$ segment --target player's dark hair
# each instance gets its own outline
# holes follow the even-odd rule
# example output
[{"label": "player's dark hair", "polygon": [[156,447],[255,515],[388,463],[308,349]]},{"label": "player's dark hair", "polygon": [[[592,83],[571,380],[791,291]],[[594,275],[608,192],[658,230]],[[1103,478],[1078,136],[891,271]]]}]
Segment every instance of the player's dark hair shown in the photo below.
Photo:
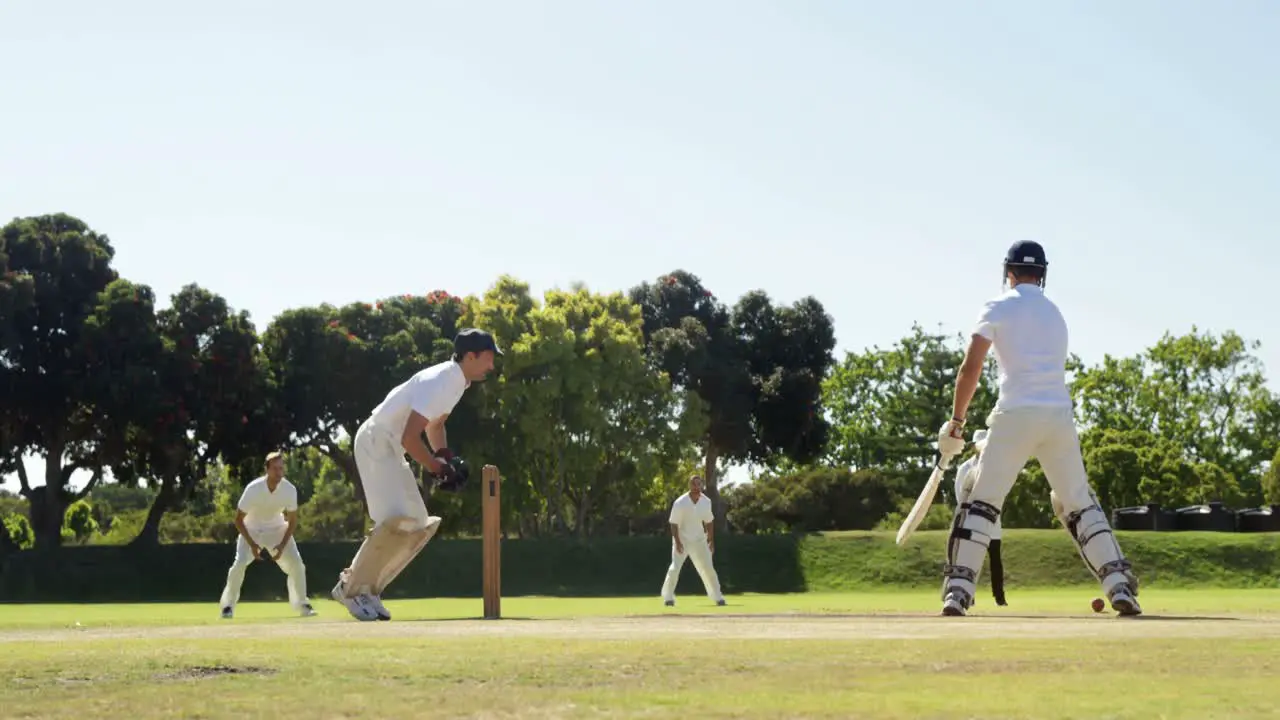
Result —
[{"label": "player's dark hair", "polygon": [[1005,272],[1012,273],[1018,281],[1027,281],[1034,282],[1043,287],[1047,268],[1038,266],[1028,265],[1019,265],[1005,264]]}]

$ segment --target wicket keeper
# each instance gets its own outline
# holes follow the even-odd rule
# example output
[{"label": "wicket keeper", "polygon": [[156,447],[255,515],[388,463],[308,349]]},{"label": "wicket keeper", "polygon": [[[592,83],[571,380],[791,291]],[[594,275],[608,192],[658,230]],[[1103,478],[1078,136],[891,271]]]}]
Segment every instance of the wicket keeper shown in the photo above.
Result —
[{"label": "wicket keeper", "polygon": [[357,468],[374,527],[330,593],[333,598],[345,606],[351,615],[361,621],[392,619],[381,599],[382,592],[435,535],[442,518],[429,515],[415,476],[404,454],[426,468],[443,491],[458,491],[469,477],[466,463],[449,449],[445,427],[446,420],[471,383],[484,380],[494,369],[495,357],[504,355],[489,332],[467,328],[456,334],[452,359],[424,369],[390,391],[356,432],[354,450]]}]

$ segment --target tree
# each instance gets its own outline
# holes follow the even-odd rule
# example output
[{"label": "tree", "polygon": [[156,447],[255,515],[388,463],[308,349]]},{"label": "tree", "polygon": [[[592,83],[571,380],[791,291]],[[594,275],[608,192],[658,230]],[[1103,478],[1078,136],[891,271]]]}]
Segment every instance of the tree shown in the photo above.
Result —
[{"label": "tree", "polygon": [[141,478],[151,479],[158,490],[136,542],[151,545],[159,542],[161,521],[167,511],[180,508],[219,461],[237,469],[245,482],[260,468],[263,456],[285,440],[285,425],[274,396],[267,364],[258,347],[257,333],[246,312],[235,313],[221,296],[195,285],[187,285],[172,297],[171,306],[157,314],[161,347],[153,361],[154,382],[146,396],[134,399],[141,412],[131,429],[128,452],[112,473],[124,483],[136,485]]},{"label": "tree", "polygon": [[1087,428],[1142,431],[1170,441],[1185,451],[1189,463],[1212,463],[1234,479],[1248,502],[1261,502],[1263,468],[1280,448],[1280,397],[1267,387],[1261,363],[1251,352],[1260,347],[1229,330],[1221,335],[1201,333],[1194,326],[1190,333],[1179,337],[1166,333],[1157,344],[1135,358],[1116,359],[1109,356],[1096,366],[1082,370],[1073,384],[1081,423]]},{"label": "tree", "polygon": [[873,469],[853,471],[841,468],[811,467],[797,472],[784,474],[766,473],[750,483],[734,487],[725,492],[732,526],[742,532],[758,533],[802,531],[806,532],[873,529],[887,515],[895,510],[898,496],[895,479]]},{"label": "tree", "polygon": [[[911,333],[886,350],[876,346],[858,353],[849,352],[823,383],[823,397],[834,427],[826,461],[838,467],[876,468],[899,478],[900,502],[909,508],[928,479],[936,457],[936,439],[939,428],[951,417],[956,375],[962,363],[967,345],[963,337],[926,332],[918,325],[913,325]],[[997,399],[995,359],[989,357],[969,409],[970,433],[982,425]],[[955,505],[949,484],[939,489],[943,501]],[[1011,499],[1016,504],[1022,495],[1011,492]]]},{"label": "tree", "polygon": [[0,230],[0,399],[0,449],[0,476],[16,473],[21,461],[18,436],[21,420],[18,414],[4,409],[17,396],[19,375],[14,366],[21,336],[16,320],[20,315],[26,317],[34,300],[35,289],[34,280],[29,271],[16,269],[10,262],[8,251],[10,232]]},{"label": "tree", "polygon": [[353,438],[359,426],[391,390],[418,371],[452,356],[452,338],[457,326],[441,328],[436,322],[454,323],[464,310],[462,300],[438,290],[424,297],[403,296],[370,303],[353,303],[339,308],[329,305],[288,310],[276,318],[263,334],[263,343],[286,420],[286,428],[295,446],[315,448],[335,462],[354,487],[358,497],[363,497],[353,456],[339,444],[342,437]]},{"label": "tree", "polygon": [[94,517],[92,506],[85,500],[81,499],[71,504],[68,508],[62,533],[65,540],[79,544],[85,543],[98,529],[98,525]]},{"label": "tree", "polygon": [[[888,349],[875,347],[859,353],[850,352],[824,383],[825,404],[830,409],[834,431],[828,459],[834,464],[856,467],[881,467],[927,474],[935,459],[938,430],[951,418],[956,375],[966,353],[963,338],[927,333],[918,325],[913,325],[912,332]],[[990,358],[969,409],[969,416],[982,422],[996,403],[995,358]]]},{"label": "tree", "polygon": [[1280,504],[1280,449],[1278,449],[1264,473],[1261,485],[1264,499],[1264,503],[1273,505]]},{"label": "tree", "polygon": [[718,490],[718,469],[721,461],[769,463],[783,457],[805,463],[823,452],[828,429],[819,389],[832,361],[834,332],[830,318],[815,299],[806,298],[789,307],[776,307],[763,292],[747,293],[731,312],[693,275],[679,269],[651,283],[644,283],[630,290],[631,299],[640,306],[647,349],[652,362],[670,376],[678,389],[698,398],[707,426],[703,438],[705,490],[716,510],[717,527],[726,528],[725,507]]},{"label": "tree", "polygon": [[[62,214],[15,220],[0,230],[11,271],[31,277],[32,302],[13,314],[3,358],[9,380],[7,397],[0,407],[8,433],[5,459],[18,475],[22,495],[31,502],[31,519],[39,547],[59,545],[66,508],[91,490],[124,447],[124,432],[135,409],[129,401],[149,379],[149,360],[154,342],[154,310],[150,289],[119,278],[110,265],[114,252],[108,239],[74,217]],[[34,486],[18,459],[30,453],[45,459],[44,486]],[[70,490],[71,479],[78,469],[91,472],[91,479],[78,493]]]},{"label": "tree", "polygon": [[[647,362],[639,309],[621,293],[595,294],[584,288],[547,292],[542,306],[524,301],[525,287],[508,280],[488,296],[498,304],[495,326],[499,338],[517,327],[524,331],[510,341],[499,377],[486,401],[501,419],[503,437],[516,443],[493,448],[491,457],[503,456],[508,481],[504,483],[504,504],[514,502],[524,511],[526,530],[536,533],[559,529],[585,536],[601,525],[618,529],[645,499],[654,479],[679,460],[691,440],[668,379]],[[485,310],[477,305],[472,314],[485,315]],[[515,491],[510,501],[506,489]]]},{"label": "tree", "polygon": [[1244,497],[1235,479],[1214,463],[1194,460],[1176,441],[1142,430],[1118,430],[1094,427],[1082,436],[1082,449],[1089,476],[1103,506],[1109,508],[1137,506],[1150,502],[1169,507],[1179,507],[1216,501],[1238,506]]},{"label": "tree", "polygon": [[0,556],[6,548],[10,551],[22,550],[31,548],[34,543],[34,534],[27,516],[15,513],[0,514]]}]

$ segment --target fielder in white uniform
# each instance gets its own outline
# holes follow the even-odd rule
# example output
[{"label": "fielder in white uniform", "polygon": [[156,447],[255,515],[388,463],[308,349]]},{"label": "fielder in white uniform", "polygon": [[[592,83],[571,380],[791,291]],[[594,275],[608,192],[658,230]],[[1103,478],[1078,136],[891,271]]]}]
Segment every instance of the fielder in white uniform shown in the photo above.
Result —
[{"label": "fielder in white uniform", "polygon": [[[385,589],[436,533],[442,518],[429,515],[414,473],[405,457],[406,453],[434,476],[442,489],[456,492],[467,479],[466,464],[448,448],[445,422],[471,383],[485,379],[494,368],[495,356],[503,355],[490,333],[468,328],[455,336],[453,359],[423,369],[392,390],[358,429],[354,442],[355,460],[374,527],[358,551],[349,568],[343,570],[330,595],[360,621],[392,619],[380,598]],[[424,431],[429,444],[423,442]]]},{"label": "fielder in white uniform", "polygon": [[307,598],[305,567],[293,536],[298,521],[298,504],[296,487],[284,477],[283,454],[273,451],[265,459],[265,475],[254,480],[245,487],[239,500],[235,524],[238,530],[235,559],[228,572],[226,584],[220,600],[222,619],[232,619],[248,566],[260,558],[263,549],[267,550],[271,558],[286,575],[289,600],[292,607],[304,617],[316,614]]},{"label": "fielder in white uniform", "polygon": [[721,606],[726,604],[713,563],[714,543],[714,515],[711,501],[703,492],[703,481],[699,475],[692,475],[689,481],[689,491],[674,500],[669,518],[669,526],[672,539],[672,551],[671,560],[661,592],[665,605],[674,606],[676,585],[686,558],[691,559],[702,581],[708,597]]},{"label": "fielder in white uniform", "polygon": [[[959,506],[967,502],[977,479],[977,465],[982,452],[985,447],[988,433],[985,429],[974,432],[973,442],[977,453],[958,467],[955,477],[955,493],[957,504],[956,517],[959,513]],[[1001,547],[1001,521],[998,517],[992,529],[987,553],[990,564],[990,577],[993,596],[997,605],[1002,606],[1007,605],[1004,592]]]},{"label": "fielder in white uniform", "polygon": [[950,536],[943,585],[943,615],[964,616],[972,605],[978,577],[1004,501],[1021,470],[1031,457],[1037,457],[1052,489],[1051,498],[1055,514],[1076,545],[1085,564],[1098,579],[1114,610],[1123,615],[1139,615],[1138,581],[1115,538],[1108,519],[1090,485],[1084,467],[1065,370],[1068,351],[1068,330],[1062,314],[1043,292],[1048,264],[1042,247],[1033,241],[1015,242],[1005,257],[1002,275],[1009,288],[984,306],[956,382],[953,417],[939,432],[939,453],[952,458],[964,450],[963,428],[969,404],[976,389],[988,351],[993,348],[1000,371],[998,401],[987,421],[989,433],[977,466],[978,477],[966,501],[960,504]]}]

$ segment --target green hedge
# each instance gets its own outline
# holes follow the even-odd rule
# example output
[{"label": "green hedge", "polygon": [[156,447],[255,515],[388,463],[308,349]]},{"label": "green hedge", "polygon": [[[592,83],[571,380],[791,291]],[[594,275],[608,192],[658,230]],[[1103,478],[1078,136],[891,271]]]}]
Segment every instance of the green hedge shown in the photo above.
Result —
[{"label": "green hedge", "polygon": [[[905,549],[894,546],[892,533],[852,532],[823,535],[728,536],[717,542],[716,564],[725,593],[766,593],[939,587],[945,532],[920,532]],[[133,548],[122,546],[71,547],[51,552],[25,551],[9,555],[0,566],[0,602],[86,602],[217,601],[234,551],[233,546],[204,544]],[[657,596],[669,561],[669,541],[661,537],[631,537],[582,542],[569,539],[507,540],[502,544],[504,596]],[[1146,586],[1274,587],[1280,585],[1280,534],[1119,532],[1119,538]],[[387,597],[479,597],[483,588],[480,540],[434,540],[389,589]],[[1009,588],[1087,585],[1093,581],[1062,530],[1007,530],[1005,536],[1006,581]],[[324,597],[358,546],[347,544],[301,544],[311,597]],[[250,567],[242,594],[243,600],[277,600],[285,598],[284,577],[273,564],[260,562]],[[681,595],[702,593],[697,573],[687,561],[677,590]]]}]

